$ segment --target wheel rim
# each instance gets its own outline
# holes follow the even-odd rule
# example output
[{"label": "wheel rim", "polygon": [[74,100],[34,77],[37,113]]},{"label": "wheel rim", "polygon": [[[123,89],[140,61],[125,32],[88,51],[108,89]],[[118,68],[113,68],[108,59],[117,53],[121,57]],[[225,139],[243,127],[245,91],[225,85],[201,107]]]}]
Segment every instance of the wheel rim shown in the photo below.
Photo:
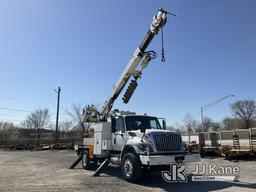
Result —
[{"label": "wheel rim", "polygon": [[83,166],[86,166],[87,164],[87,154],[84,154],[83,157]]},{"label": "wheel rim", "polygon": [[132,162],[128,159],[126,161],[125,159],[124,166],[124,170],[125,174],[127,177],[131,177],[133,173],[133,166]]}]

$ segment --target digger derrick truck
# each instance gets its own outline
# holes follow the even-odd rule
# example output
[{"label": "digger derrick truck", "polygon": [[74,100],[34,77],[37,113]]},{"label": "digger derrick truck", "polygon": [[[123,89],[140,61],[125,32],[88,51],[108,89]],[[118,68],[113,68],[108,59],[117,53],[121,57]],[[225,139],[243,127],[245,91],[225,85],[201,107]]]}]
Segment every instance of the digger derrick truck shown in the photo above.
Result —
[{"label": "digger derrick truck", "polygon": [[143,71],[147,66],[151,60],[155,58],[156,54],[154,51],[147,51],[146,49],[155,36],[165,26],[167,19],[167,12],[160,8],[155,16],[144,39],[136,49],[132,57],[114,87],[112,92],[105,102],[102,108],[98,110],[93,106],[87,106],[83,111],[83,121],[86,126],[90,125],[89,130],[93,130],[92,136],[88,136],[83,139],[83,144],[75,145],[75,149],[82,162],[83,168],[88,169],[94,164],[99,162],[102,163],[96,171],[94,175],[99,175],[101,168],[109,163],[120,165],[123,177],[128,181],[132,182],[136,182],[140,177],[142,170],[147,169],[168,169],[171,163],[186,163],[195,162],[200,160],[199,154],[189,154],[182,142],[182,138],[180,134],[166,130],[165,118],[160,120],[156,117],[145,115],[136,115],[135,113],[116,110],[111,111],[115,101],[130,79],[132,79],[122,99],[124,103],[128,103],[137,85],[137,81],[141,76]]}]

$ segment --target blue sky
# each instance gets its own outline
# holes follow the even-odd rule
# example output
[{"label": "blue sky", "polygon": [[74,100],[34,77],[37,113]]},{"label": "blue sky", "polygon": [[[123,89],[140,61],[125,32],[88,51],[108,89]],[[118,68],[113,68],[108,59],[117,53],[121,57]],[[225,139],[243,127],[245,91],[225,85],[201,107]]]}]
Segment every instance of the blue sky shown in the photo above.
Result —
[{"label": "blue sky", "polygon": [[[145,71],[131,100],[127,105],[123,104],[120,96],[113,108],[135,111],[139,113],[146,113],[167,118],[169,124],[180,123],[187,112],[191,113],[196,119],[200,120],[200,107],[226,95],[235,93],[236,97],[227,99],[205,112],[205,115],[215,120],[220,120],[227,116],[231,116],[230,104],[237,100],[244,99],[256,99],[256,91],[255,87],[256,77],[256,0],[214,0],[210,1],[196,0],[165,0],[152,1],[144,0],[138,1],[132,0],[126,1],[110,0],[106,1],[92,0],[79,0],[75,1],[67,0],[0,0],[0,65],[1,69],[0,82],[0,119],[18,122],[26,117],[28,111],[44,107],[49,108],[54,121],[56,104],[56,94],[54,90],[60,85],[62,89],[61,94],[61,110],[60,119],[68,118],[63,110],[74,103],[102,105],[114,85],[138,44],[142,41],[153,16],[159,7],[163,8],[179,16],[169,18],[165,28],[166,63],[161,63],[160,57],[152,61]],[[149,48],[161,53],[160,36],[156,36]],[[20,109],[25,111],[7,110],[3,108]]]}]

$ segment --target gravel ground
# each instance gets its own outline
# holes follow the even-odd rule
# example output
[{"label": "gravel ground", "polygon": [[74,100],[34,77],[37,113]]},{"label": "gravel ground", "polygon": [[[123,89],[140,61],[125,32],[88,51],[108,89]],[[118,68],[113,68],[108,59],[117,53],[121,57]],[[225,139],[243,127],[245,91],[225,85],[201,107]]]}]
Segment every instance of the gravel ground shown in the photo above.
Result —
[{"label": "gravel ground", "polygon": [[[202,159],[200,164],[210,164],[214,163],[219,166],[223,165],[240,166],[240,175],[239,182],[223,181],[205,182],[192,182],[175,184],[164,181],[160,173],[154,173],[144,174],[140,182],[137,184],[128,183],[122,179],[120,168],[115,166],[108,166],[99,177],[92,177],[93,171],[86,171],[82,169],[80,164],[73,170],[67,169],[77,158],[74,151],[40,151],[36,152],[24,151],[0,151],[0,192],[5,191],[18,192],[43,191],[85,191],[87,192],[94,191],[152,191],[156,192],[161,191],[219,191],[219,190],[236,192],[243,191],[256,191],[256,160],[246,159],[248,160],[229,161],[222,158]],[[194,164],[190,164],[186,172],[189,174],[194,170],[195,166]]]}]

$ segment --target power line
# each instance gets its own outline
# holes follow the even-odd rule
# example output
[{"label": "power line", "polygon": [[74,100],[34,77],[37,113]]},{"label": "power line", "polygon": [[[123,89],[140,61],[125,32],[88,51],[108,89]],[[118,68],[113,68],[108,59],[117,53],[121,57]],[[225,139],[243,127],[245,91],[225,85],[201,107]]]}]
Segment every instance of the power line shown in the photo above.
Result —
[{"label": "power line", "polygon": [[0,114],[0,118],[14,118],[25,119],[26,117],[27,116],[22,116],[15,114]]},{"label": "power line", "polygon": [[[0,98],[3,98],[10,101],[20,102],[27,103],[31,104],[31,101],[30,100],[26,100],[22,99],[22,101],[19,97],[18,99],[16,98],[11,97],[7,96],[0,95]],[[50,98],[41,102],[44,103],[52,102],[56,99]]]},{"label": "power line", "polygon": [[[8,113],[1,113],[1,109],[0,111],[0,118],[2,116],[6,116],[20,118],[26,118],[27,116],[28,115],[24,115],[13,113],[9,112],[11,113],[6,112]],[[57,114],[55,113],[49,113],[51,114],[50,119],[55,120],[56,120],[56,117],[52,116]],[[60,113],[60,117],[71,117],[67,114],[66,114]]]},{"label": "power line", "polygon": [[0,121],[10,122],[14,121],[17,122],[21,122],[23,120],[11,119],[13,120],[9,119],[0,119]]},{"label": "power line", "polygon": [[20,109],[10,108],[0,107],[0,109],[5,110],[13,111],[24,112],[34,112],[32,111]]},{"label": "power line", "polygon": [[[36,109],[34,111],[30,110],[19,109],[13,108],[0,107],[0,111],[3,110],[11,111],[22,112],[31,113],[35,111]],[[54,115],[57,113],[48,113]]]}]

